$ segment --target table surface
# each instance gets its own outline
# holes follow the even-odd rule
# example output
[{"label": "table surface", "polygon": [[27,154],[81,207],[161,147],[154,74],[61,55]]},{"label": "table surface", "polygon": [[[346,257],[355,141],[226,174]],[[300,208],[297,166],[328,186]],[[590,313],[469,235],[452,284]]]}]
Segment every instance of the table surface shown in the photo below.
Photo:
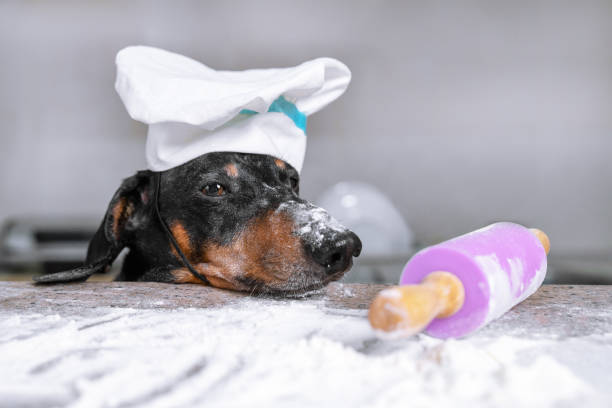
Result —
[{"label": "table surface", "polygon": [[296,299],[255,297],[198,285],[174,285],[155,283],[97,282],[47,286],[18,282],[0,282],[0,395],[0,404],[31,406],[333,406],[351,404],[355,406],[404,406],[407,391],[414,406],[531,406],[557,406],[582,400],[594,406],[609,406],[612,402],[612,286],[543,285],[534,295],[476,333],[464,339],[443,341],[422,335],[407,339],[389,340],[379,338],[367,325],[367,307],[383,285],[333,283],[324,289]]}]

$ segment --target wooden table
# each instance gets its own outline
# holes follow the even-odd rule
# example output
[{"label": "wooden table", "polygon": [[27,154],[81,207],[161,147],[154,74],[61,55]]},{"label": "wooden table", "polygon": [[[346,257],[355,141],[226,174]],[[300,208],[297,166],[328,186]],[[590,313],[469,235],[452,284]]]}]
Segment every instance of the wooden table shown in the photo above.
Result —
[{"label": "wooden table", "polygon": [[[612,286],[578,286],[544,285],[538,292],[494,322],[466,339],[442,341],[422,335],[404,340],[382,341],[368,328],[366,317],[370,301],[385,286],[360,284],[332,284],[318,292],[296,299],[263,298],[196,285],[173,285],[154,283],[83,283],[42,287],[20,282],[0,282],[0,406],[101,406],[407,406],[402,397],[404,390],[415,406],[507,406],[528,406],[532,402],[545,407],[579,400],[592,406],[612,406]],[[533,377],[533,389],[521,391],[528,379]]]}]

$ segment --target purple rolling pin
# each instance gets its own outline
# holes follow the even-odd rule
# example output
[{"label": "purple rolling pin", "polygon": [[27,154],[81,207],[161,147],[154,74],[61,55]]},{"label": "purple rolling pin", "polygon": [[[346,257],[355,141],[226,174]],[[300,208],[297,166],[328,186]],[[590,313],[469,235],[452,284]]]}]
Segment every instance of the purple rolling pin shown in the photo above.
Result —
[{"label": "purple rolling pin", "polygon": [[504,222],[497,223],[425,249],[416,254],[406,265],[400,279],[400,285],[406,285],[383,290],[374,301],[370,309],[370,322],[375,329],[409,335],[424,329],[428,335],[440,338],[454,338],[466,336],[500,316],[535,292],[541,285],[546,274],[549,245],[548,237],[542,231]]}]

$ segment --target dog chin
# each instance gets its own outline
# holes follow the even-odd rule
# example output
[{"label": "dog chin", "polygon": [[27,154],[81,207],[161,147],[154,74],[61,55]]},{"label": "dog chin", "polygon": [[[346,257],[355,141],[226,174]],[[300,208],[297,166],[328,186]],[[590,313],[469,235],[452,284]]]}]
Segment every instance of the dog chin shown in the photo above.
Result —
[{"label": "dog chin", "polygon": [[256,294],[267,295],[275,297],[306,297],[321,294],[323,288],[332,282],[341,279],[350,268],[344,271],[340,271],[328,276],[321,280],[311,281],[306,283],[302,283],[297,281],[291,282],[291,280],[281,286],[271,286],[267,285],[257,289],[251,294]]}]

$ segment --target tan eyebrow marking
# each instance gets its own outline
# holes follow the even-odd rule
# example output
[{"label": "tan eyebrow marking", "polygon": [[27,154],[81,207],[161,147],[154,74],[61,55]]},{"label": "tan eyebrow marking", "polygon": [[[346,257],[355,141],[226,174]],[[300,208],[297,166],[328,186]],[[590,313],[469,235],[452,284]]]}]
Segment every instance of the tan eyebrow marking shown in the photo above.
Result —
[{"label": "tan eyebrow marking", "polygon": [[235,164],[234,163],[230,163],[225,166],[225,170],[227,174],[231,177],[235,177],[234,178],[238,176],[238,170]]},{"label": "tan eyebrow marking", "polygon": [[285,169],[286,165],[285,162],[279,159],[275,159],[275,162],[276,166],[282,169]]}]

